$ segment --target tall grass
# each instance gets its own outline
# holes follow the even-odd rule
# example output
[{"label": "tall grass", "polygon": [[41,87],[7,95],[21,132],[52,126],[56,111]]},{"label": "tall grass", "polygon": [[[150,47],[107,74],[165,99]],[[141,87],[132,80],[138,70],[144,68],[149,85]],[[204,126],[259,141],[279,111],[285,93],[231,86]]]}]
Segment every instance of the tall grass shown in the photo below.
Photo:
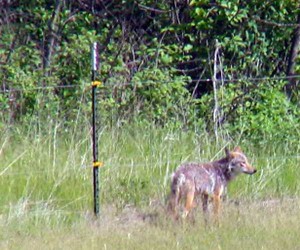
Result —
[{"label": "tall grass", "polygon": [[[128,249],[153,248],[168,249],[172,248],[205,249],[259,248],[284,247],[290,248],[297,243],[296,235],[299,230],[300,208],[298,199],[299,193],[299,148],[288,144],[280,145],[267,142],[258,147],[244,141],[230,141],[220,138],[216,140],[206,133],[158,128],[154,127],[128,126],[110,128],[104,127],[100,130],[99,145],[99,156],[104,165],[100,170],[101,205],[100,218],[95,220],[92,211],[92,157],[90,128],[88,124],[66,131],[59,122],[49,122],[47,127],[13,128],[1,132],[0,145],[0,223],[1,227],[0,242],[1,249],[22,248],[40,248],[44,245],[50,248],[77,249]],[[165,200],[169,191],[169,177],[173,170],[183,161],[209,161],[224,156],[224,146],[232,147],[237,144],[241,146],[251,161],[259,170],[256,175],[239,177],[229,186],[229,193],[220,228],[205,228],[200,217],[194,226],[190,223],[176,224],[169,221],[164,213]]]}]

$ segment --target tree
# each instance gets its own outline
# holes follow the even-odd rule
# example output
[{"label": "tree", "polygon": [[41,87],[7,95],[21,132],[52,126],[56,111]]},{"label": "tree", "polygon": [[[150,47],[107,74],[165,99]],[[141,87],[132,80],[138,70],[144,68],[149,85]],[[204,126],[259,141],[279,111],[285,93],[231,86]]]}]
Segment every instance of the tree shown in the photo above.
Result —
[{"label": "tree", "polygon": [[295,70],[297,62],[298,56],[299,58],[300,44],[300,12],[299,12],[297,21],[297,25],[294,31],[294,34],[292,39],[291,46],[287,68],[287,77],[290,77],[289,82],[285,87],[288,96],[291,97],[292,93],[297,90],[296,88],[298,84],[299,79],[295,78],[294,75],[296,74]]}]

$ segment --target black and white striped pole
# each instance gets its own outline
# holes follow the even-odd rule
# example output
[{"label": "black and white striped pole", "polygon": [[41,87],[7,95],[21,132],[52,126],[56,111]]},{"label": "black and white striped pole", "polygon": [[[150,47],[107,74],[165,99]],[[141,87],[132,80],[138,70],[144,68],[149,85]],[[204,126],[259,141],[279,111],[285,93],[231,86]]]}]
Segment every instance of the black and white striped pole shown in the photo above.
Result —
[{"label": "black and white striped pole", "polygon": [[93,146],[92,144],[93,152],[93,184],[94,212],[96,216],[98,216],[100,211],[99,192],[100,187],[99,180],[99,168],[104,164],[98,160],[98,147],[97,114],[97,101],[96,99],[97,87],[101,85],[101,82],[97,80],[97,72],[99,69],[99,60],[98,49],[98,45],[96,42],[92,44],[91,49],[92,74],[92,140]]}]

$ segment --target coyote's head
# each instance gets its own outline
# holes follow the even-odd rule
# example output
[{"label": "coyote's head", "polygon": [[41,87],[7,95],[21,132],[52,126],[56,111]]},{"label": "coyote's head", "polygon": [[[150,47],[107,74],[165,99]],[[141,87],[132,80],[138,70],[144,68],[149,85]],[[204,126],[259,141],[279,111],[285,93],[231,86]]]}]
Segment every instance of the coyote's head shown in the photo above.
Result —
[{"label": "coyote's head", "polygon": [[237,174],[240,173],[250,174],[254,174],[257,170],[249,164],[248,160],[244,153],[241,151],[240,147],[236,147],[233,151],[229,151],[226,147],[225,150],[226,154],[229,165],[228,165],[230,172]]}]

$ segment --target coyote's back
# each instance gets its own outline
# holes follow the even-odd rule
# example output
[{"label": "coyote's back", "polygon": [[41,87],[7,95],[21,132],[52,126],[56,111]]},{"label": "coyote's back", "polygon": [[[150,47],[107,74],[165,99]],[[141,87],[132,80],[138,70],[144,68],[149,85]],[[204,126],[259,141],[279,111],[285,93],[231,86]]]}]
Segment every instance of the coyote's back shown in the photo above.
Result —
[{"label": "coyote's back", "polygon": [[213,202],[213,208],[215,216],[218,217],[221,197],[225,190],[229,181],[231,181],[234,177],[240,173],[253,174],[257,171],[248,162],[247,158],[240,148],[236,147],[232,152],[225,148],[226,156],[220,160],[207,163],[185,163],[179,166],[179,168],[172,174],[171,191],[168,207],[169,212],[176,218],[178,218],[178,207],[181,199],[185,199],[185,206],[183,216],[186,217],[195,205],[195,200],[196,196],[201,197],[203,205],[203,211],[206,213],[208,209],[208,201],[210,197]]}]

